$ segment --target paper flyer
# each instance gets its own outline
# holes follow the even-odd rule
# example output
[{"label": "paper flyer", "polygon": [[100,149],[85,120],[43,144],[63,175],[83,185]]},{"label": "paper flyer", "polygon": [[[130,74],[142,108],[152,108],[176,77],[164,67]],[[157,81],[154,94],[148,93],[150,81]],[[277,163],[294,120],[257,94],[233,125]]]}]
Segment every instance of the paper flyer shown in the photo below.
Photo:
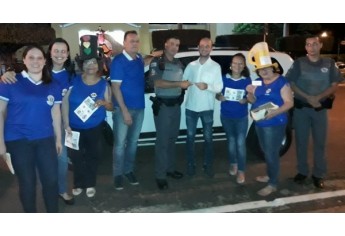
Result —
[{"label": "paper flyer", "polygon": [[15,173],[14,169],[12,165],[11,157],[10,153],[6,153],[4,156],[4,159],[9,169],[12,174],[16,174]]},{"label": "paper flyer", "polygon": [[229,101],[239,101],[243,98],[245,94],[245,90],[239,89],[225,88],[224,95],[225,99]]},{"label": "paper flyer", "polygon": [[95,106],[95,102],[89,95],[74,111],[75,114],[84,122],[89,119],[89,118],[98,108],[99,107]]},{"label": "paper flyer", "polygon": [[66,132],[65,141],[65,146],[76,150],[79,150],[79,144],[80,132],[74,131],[73,130],[71,134],[66,131],[64,132]]}]

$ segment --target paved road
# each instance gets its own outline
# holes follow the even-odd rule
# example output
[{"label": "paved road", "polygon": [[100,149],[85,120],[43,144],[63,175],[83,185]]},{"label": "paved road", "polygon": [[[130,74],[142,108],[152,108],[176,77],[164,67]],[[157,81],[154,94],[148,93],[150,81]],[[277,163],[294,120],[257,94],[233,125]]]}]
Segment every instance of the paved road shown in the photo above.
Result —
[{"label": "paved road", "polygon": [[[255,182],[255,176],[265,173],[265,164],[251,155],[248,157],[247,180],[245,185],[239,186],[234,178],[227,174],[228,164],[226,159],[225,142],[221,141],[215,143],[216,156],[215,161],[216,176],[211,180],[202,175],[199,164],[199,171],[196,177],[192,179],[184,178],[180,180],[169,180],[170,189],[166,191],[159,191],[155,185],[153,171],[154,164],[153,157],[154,147],[140,147],[138,151],[137,166],[137,175],[140,182],[140,186],[131,186],[126,182],[124,191],[116,191],[113,186],[110,149],[105,150],[105,154],[100,165],[98,178],[97,193],[95,198],[90,200],[84,194],[76,198],[75,206],[66,206],[60,201],[60,211],[64,213],[135,212],[235,212],[329,212],[333,210],[337,212],[343,212],[345,182],[345,161],[343,153],[345,128],[343,122],[345,115],[345,87],[340,87],[335,103],[335,108],[330,111],[330,124],[328,144],[329,172],[324,190],[318,190],[313,187],[310,179],[306,185],[301,186],[293,183],[292,178],[295,174],[295,155],[294,142],[288,152],[281,160],[281,170],[279,191],[266,198],[259,197],[256,192],[265,185]],[[17,193],[17,181],[6,169],[2,160],[0,166],[0,212],[22,212]],[[184,171],[184,144],[178,144],[178,170]],[[40,191],[38,191],[38,203],[40,212],[44,212]],[[202,156],[202,143],[197,143],[198,157]],[[69,171],[69,182],[72,183],[72,173]]]}]

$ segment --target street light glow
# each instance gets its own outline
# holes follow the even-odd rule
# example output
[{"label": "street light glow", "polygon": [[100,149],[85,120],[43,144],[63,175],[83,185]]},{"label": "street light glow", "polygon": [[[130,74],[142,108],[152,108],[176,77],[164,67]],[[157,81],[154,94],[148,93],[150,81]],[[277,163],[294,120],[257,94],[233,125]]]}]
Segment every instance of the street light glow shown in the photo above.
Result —
[{"label": "street light glow", "polygon": [[328,37],[328,35],[326,31],[322,33],[321,36],[322,37]]}]

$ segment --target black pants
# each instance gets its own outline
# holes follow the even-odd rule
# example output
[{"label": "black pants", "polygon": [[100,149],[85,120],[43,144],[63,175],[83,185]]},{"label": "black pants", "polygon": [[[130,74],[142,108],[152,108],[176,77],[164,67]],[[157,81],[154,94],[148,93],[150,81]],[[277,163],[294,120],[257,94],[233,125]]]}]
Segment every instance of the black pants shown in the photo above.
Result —
[{"label": "black pants", "polygon": [[36,173],[37,170],[42,187],[42,193],[47,213],[54,213],[58,212],[58,173],[57,155],[54,136],[46,138],[35,140],[29,140],[25,139],[8,142],[6,142],[6,147],[12,158],[12,163],[18,180],[19,188],[19,196],[25,212],[32,213],[37,212],[36,205],[36,185],[37,180]]},{"label": "black pants", "polygon": [[96,179],[98,164],[99,159],[102,154],[101,145],[103,138],[101,135],[103,135],[102,130],[102,123],[96,127],[88,129],[76,129],[72,128],[72,130],[80,132],[79,146],[79,150],[68,148],[68,154],[73,164],[74,180],[74,188],[82,188],[95,187],[96,183]]}]

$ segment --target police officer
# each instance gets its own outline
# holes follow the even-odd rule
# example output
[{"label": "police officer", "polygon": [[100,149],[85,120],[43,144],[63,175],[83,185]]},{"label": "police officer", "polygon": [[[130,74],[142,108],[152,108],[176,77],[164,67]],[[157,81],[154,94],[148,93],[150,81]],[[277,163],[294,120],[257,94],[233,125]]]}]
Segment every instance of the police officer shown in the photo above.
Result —
[{"label": "police officer", "polygon": [[182,81],[183,71],[183,66],[179,60],[174,57],[179,49],[180,41],[175,35],[167,38],[164,45],[165,49],[163,55],[152,60],[150,66],[150,80],[153,81],[156,97],[152,98],[153,104],[154,119],[156,131],[155,160],[155,174],[157,185],[160,190],[163,190],[168,188],[167,176],[175,179],[179,179],[183,177],[183,174],[175,170],[175,142],[177,139],[179,132],[181,111],[180,106],[183,101],[184,94],[183,89],[187,89],[191,85],[189,81]]}]

